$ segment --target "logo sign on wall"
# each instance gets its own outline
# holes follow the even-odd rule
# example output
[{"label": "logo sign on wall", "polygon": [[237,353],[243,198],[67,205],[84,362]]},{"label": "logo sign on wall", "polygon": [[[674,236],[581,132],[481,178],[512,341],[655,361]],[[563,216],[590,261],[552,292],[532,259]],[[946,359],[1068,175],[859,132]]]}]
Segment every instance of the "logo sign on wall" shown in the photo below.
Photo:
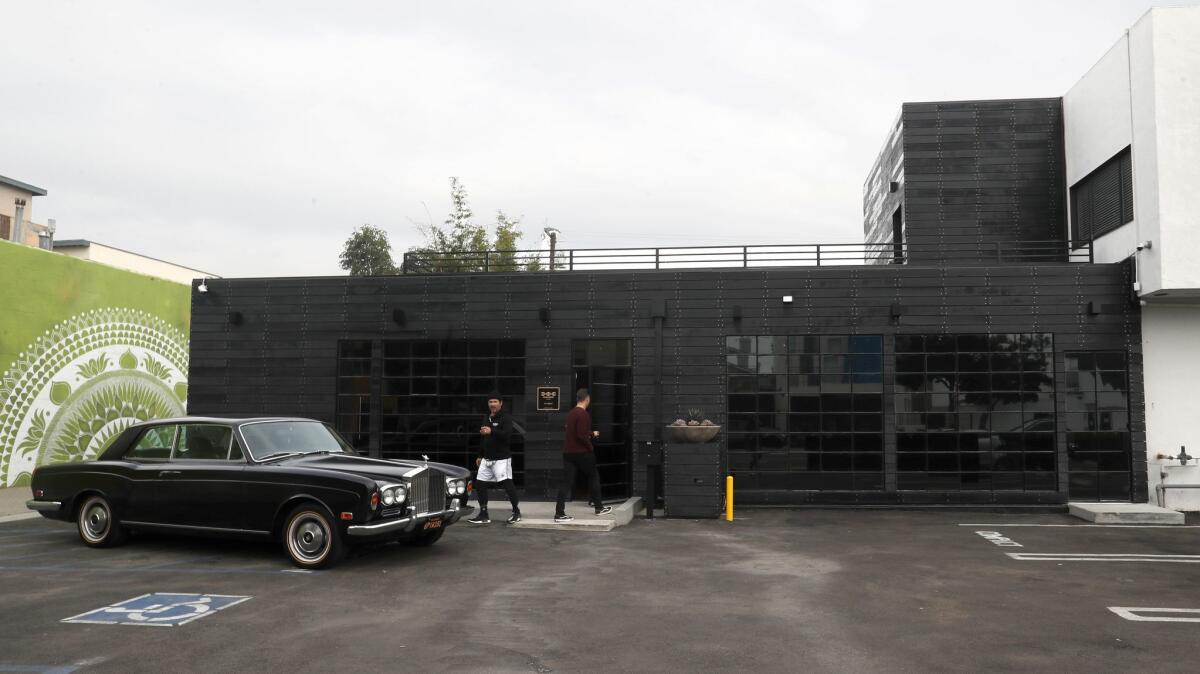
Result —
[{"label": "logo sign on wall", "polygon": [[112,624],[154,626],[179,626],[248,600],[248,596],[186,594],[178,593],[150,593],[62,620],[69,623]]},{"label": "logo sign on wall", "polygon": [[558,411],[560,408],[560,387],[537,387],[537,411]]}]

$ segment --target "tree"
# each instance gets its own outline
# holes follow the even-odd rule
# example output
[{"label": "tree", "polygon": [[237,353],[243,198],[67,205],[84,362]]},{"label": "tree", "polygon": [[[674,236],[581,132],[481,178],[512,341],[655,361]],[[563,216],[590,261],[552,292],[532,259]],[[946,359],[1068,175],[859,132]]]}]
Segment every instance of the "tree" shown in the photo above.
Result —
[{"label": "tree", "polygon": [[426,239],[426,245],[409,249],[410,259],[422,272],[448,272],[537,270],[536,255],[529,260],[519,259],[515,252],[523,235],[520,229],[520,217],[510,217],[502,211],[497,211],[494,233],[490,237],[488,229],[476,222],[468,201],[468,195],[465,187],[457,177],[450,177],[451,211],[441,227],[432,223],[419,227]]},{"label": "tree", "polygon": [[348,271],[351,276],[375,276],[396,274],[397,270],[391,255],[391,248],[386,231],[367,224],[355,230],[345,243],[339,259],[341,268]]}]

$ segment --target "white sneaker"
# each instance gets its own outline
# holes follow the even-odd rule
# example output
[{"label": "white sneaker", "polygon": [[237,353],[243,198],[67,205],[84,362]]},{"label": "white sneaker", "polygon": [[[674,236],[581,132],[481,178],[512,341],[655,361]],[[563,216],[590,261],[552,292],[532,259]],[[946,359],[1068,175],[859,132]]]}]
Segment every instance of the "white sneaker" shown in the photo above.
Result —
[{"label": "white sneaker", "polygon": [[566,523],[570,522],[574,520],[573,516],[568,515],[564,514],[564,515],[554,517],[554,523]]},{"label": "white sneaker", "polygon": [[603,515],[610,514],[614,509],[610,506],[603,506],[600,510],[596,511],[595,515]]}]

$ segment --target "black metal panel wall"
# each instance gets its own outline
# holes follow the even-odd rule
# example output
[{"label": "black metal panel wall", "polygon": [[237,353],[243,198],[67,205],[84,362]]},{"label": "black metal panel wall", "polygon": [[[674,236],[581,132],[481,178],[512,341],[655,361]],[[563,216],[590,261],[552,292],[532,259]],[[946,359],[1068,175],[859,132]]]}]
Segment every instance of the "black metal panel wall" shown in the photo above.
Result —
[{"label": "black metal panel wall", "polygon": [[[1061,98],[978,101],[904,103],[898,131],[902,138],[902,172],[896,169],[895,143],[889,139],[864,190],[864,226],[870,241],[889,241],[896,200],[878,196],[889,170],[904,177],[900,190],[907,241],[913,245],[910,263],[942,262],[936,247],[971,244],[979,261],[995,261],[1019,249],[1014,243],[1061,241],[1066,240],[1065,165]],[[951,257],[962,260],[961,250],[955,250]]]},{"label": "black metal panel wall", "polygon": [[[760,501],[783,503],[1041,503],[1066,501],[1068,485],[1066,432],[1061,423],[1056,434],[1058,492],[997,495],[897,490],[892,343],[896,334],[1053,333],[1055,369],[1064,371],[1064,352],[1106,350],[1129,352],[1134,499],[1145,500],[1145,441],[1138,309],[1127,301],[1128,273],[1124,265],[1046,264],[954,267],[882,266],[709,270],[433,275],[366,278],[208,279],[209,293],[193,293],[190,412],[196,414],[289,414],[335,421],[339,340],[435,339],[525,340],[525,407],[511,410],[525,428],[525,489],[532,496],[549,496],[559,468],[562,428],[569,402],[558,412],[536,412],[534,386],[559,386],[568,402],[573,381],[572,342],[579,339],[633,339],[633,429],[635,443],[655,438],[655,429],[696,407],[720,425],[727,421],[726,346],[729,335],[883,335],[884,471],[889,477],[883,490],[869,494],[787,491],[765,492]],[[658,354],[651,312],[666,301],[663,352]],[[661,419],[654,414],[655,363],[661,358],[664,376]],[[371,450],[379,453],[380,422],[371,423]],[[640,466],[635,466],[632,484],[639,493],[646,478]],[[1056,402],[1059,418],[1066,413],[1061,395]],[[379,383],[369,393],[379,399]]]}]

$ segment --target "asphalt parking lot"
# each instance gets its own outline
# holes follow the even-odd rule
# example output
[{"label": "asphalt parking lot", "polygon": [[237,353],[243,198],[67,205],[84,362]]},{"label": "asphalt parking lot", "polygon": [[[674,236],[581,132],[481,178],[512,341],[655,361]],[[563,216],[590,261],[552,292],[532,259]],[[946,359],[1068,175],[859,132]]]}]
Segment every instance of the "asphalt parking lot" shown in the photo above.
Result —
[{"label": "asphalt parking lot", "polygon": [[[1087,526],[1065,516],[950,512],[744,511],[738,522],[643,520],[605,534],[455,527],[434,547],[422,550],[391,545],[363,551],[329,572],[295,572],[275,546],[147,535],[111,551],[84,548],[69,525],[36,519],[0,524],[0,672],[275,671],[449,671],[563,672],[772,670],[849,672],[1006,671],[1196,671],[1200,622],[1129,620],[1109,607],[1200,609],[1200,528],[1124,528]],[[121,624],[63,623],[71,617],[150,593],[189,593],[251,597],[176,627]],[[1132,613],[1134,617],[1200,618],[1200,613]]]}]

